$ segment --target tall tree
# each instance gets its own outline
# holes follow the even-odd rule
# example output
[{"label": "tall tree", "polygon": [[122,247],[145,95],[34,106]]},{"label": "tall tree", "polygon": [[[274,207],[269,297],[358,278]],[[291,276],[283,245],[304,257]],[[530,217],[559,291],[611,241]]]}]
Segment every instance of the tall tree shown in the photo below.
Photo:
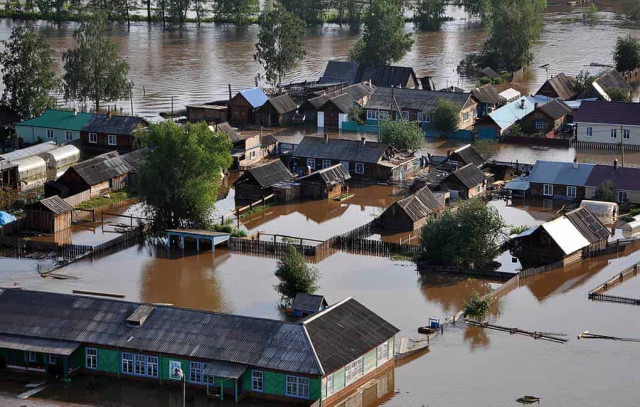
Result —
[{"label": "tall tree", "polygon": [[358,28],[361,24],[362,20],[363,2],[356,0],[332,0],[330,4],[337,14],[337,21],[341,24],[345,23],[349,24],[351,28]]},{"label": "tall tree", "polygon": [[401,59],[411,48],[413,41],[410,34],[404,32],[405,22],[402,4],[401,0],[373,0],[364,17],[364,29],[362,37],[350,51],[349,56],[350,61],[383,65],[388,65]]},{"label": "tall tree", "polygon": [[616,66],[616,70],[620,72],[630,72],[637,68],[640,68],[640,41],[629,35],[626,37],[618,37],[615,50],[614,51],[614,61]]},{"label": "tall tree", "polygon": [[101,101],[109,102],[129,98],[129,86],[127,82],[127,75],[130,67],[127,62],[119,58],[116,46],[106,35],[105,22],[104,16],[100,16],[90,21],[83,22],[74,35],[77,44],[76,48],[65,51],[63,57],[65,73],[63,78],[65,83],[65,96],[68,100],[73,99],[85,101],[89,100],[95,103],[96,111],[99,111]]},{"label": "tall tree", "polygon": [[443,0],[416,0],[414,7],[414,15],[416,26],[423,31],[435,31],[439,30],[444,20],[445,4]]},{"label": "tall tree", "polygon": [[325,5],[325,0],[280,0],[280,3],[284,6],[286,10],[298,17],[308,25],[315,25],[323,22]]},{"label": "tall tree", "polygon": [[3,82],[5,86],[5,96],[7,105],[18,112],[21,118],[26,119],[39,115],[46,109],[54,107],[56,102],[51,93],[60,90],[61,84],[59,79],[54,72],[53,53],[43,36],[38,34],[31,25],[17,25],[13,29],[9,39],[2,42],[4,49],[0,54],[0,65],[2,65]]},{"label": "tall tree", "polygon": [[257,11],[259,6],[257,0],[214,0],[214,11],[218,18],[238,24],[244,24],[248,22],[253,13]]},{"label": "tall tree", "polygon": [[543,12],[546,7],[546,0],[491,0],[490,35],[484,45],[483,53],[485,65],[507,69],[517,69],[527,66],[531,61],[533,57],[531,50],[533,42],[539,38],[543,22]]},{"label": "tall tree", "polygon": [[211,10],[210,10],[208,6],[210,2],[209,0],[192,0],[192,8],[196,15],[196,21],[199,27],[201,22],[201,20],[207,16]]},{"label": "tall tree", "polygon": [[460,121],[460,106],[447,99],[441,98],[436,101],[436,106],[432,113],[432,119],[434,128],[444,134],[450,134],[455,133],[458,129]]},{"label": "tall tree", "polygon": [[[150,154],[142,168],[138,188],[151,222],[152,232],[159,233],[168,228],[197,228],[202,229],[210,227],[212,220],[211,216],[217,197],[217,192],[222,172],[231,166],[230,143],[225,135],[217,134],[210,130],[206,123],[190,124],[181,127],[170,121],[150,125],[146,136]],[[171,171],[167,171],[167,164],[171,162]]]},{"label": "tall tree", "polygon": [[380,127],[380,136],[382,141],[400,150],[419,150],[425,143],[425,135],[418,123],[405,120],[394,120],[392,121],[384,121]]},{"label": "tall tree", "polygon": [[187,18],[187,14],[191,4],[190,0],[168,0],[169,10],[168,8],[170,18],[173,23],[183,24]]},{"label": "tall tree", "polygon": [[463,7],[467,13],[473,16],[484,18],[490,14],[491,6],[491,0],[454,0],[453,4]]},{"label": "tall tree", "polygon": [[306,53],[302,39],[305,32],[305,23],[294,15],[287,11],[281,5],[274,5],[273,9],[263,11],[259,19],[260,31],[257,38],[255,59],[264,66],[267,81],[272,84],[279,85],[285,75],[295,67],[300,60],[304,59]]}]

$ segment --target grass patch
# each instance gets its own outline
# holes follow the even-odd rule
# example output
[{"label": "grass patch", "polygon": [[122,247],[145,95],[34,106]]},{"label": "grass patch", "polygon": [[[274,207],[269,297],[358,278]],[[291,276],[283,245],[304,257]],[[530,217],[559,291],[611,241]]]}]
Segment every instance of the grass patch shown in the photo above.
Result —
[{"label": "grass patch", "polygon": [[108,194],[110,196],[101,196],[93,198],[90,200],[77,205],[77,208],[82,209],[96,209],[105,206],[113,205],[127,200],[135,196],[132,192],[127,189],[122,190],[117,192],[112,192]]},{"label": "grass patch", "polygon": [[516,235],[526,231],[526,230],[530,229],[530,227],[523,225],[519,226],[517,226],[511,227],[509,234],[510,235]]},{"label": "grass patch", "polygon": [[354,196],[354,194],[352,193],[346,193],[332,199],[335,201],[341,201],[345,200]]},{"label": "grass patch", "polygon": [[393,253],[390,257],[392,261],[415,261],[419,260],[420,256],[420,254],[412,253]]},{"label": "grass patch", "polygon": [[221,224],[217,224],[213,226],[214,230],[217,232],[229,233],[232,237],[246,237],[246,232],[243,230],[236,228],[233,227],[229,224],[219,225]]},{"label": "grass patch", "polygon": [[259,205],[252,208],[246,212],[240,215],[240,219],[246,218],[246,217],[263,212],[270,208],[273,205],[267,204],[263,205]]}]

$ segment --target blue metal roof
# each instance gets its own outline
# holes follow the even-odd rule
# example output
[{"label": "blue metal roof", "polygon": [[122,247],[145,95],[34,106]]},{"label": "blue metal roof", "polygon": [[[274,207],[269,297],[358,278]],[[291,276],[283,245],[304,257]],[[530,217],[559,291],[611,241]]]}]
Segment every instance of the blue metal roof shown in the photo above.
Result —
[{"label": "blue metal roof", "polygon": [[594,164],[579,163],[576,167],[573,162],[563,162],[543,161],[537,160],[528,178],[531,183],[538,183],[555,184],[577,186],[585,186],[588,178],[595,166]]},{"label": "blue metal roof", "polygon": [[16,221],[16,218],[12,215],[6,212],[4,212],[0,211],[0,226]]},{"label": "blue metal roof", "polygon": [[[540,104],[541,101],[530,97],[522,97],[517,100],[511,102],[489,114],[489,117],[503,130],[508,128],[518,121],[525,117],[527,115],[534,111],[536,103]],[[524,101],[524,106],[522,105],[522,101]]]},{"label": "blue metal roof", "polygon": [[261,89],[256,87],[257,88],[246,89],[239,92],[247,101],[254,108],[259,108],[267,102],[268,98],[265,94]]}]

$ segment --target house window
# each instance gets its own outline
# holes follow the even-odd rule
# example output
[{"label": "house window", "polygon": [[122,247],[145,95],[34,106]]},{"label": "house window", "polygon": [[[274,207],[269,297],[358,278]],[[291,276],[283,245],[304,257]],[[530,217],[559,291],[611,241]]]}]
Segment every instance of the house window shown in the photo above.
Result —
[{"label": "house window", "polygon": [[252,373],[251,389],[254,391],[262,392],[264,389],[264,378],[263,371],[255,370],[253,370]]},{"label": "house window", "polygon": [[308,158],[307,161],[307,166],[311,168],[313,170],[315,170],[316,162],[315,164],[315,159],[311,158]]},{"label": "house window", "polygon": [[158,375],[158,357],[154,356],[148,356],[147,359],[147,376],[153,377],[157,377]]},{"label": "house window", "polygon": [[36,352],[28,351],[27,350],[24,354],[25,361],[31,363],[37,362],[36,361]]},{"label": "house window", "polygon": [[586,137],[592,137],[593,133],[593,128],[591,127],[586,127]]},{"label": "house window", "polygon": [[47,129],[46,131],[46,135],[48,139],[53,139],[54,137],[54,130],[52,129]]},{"label": "house window", "polygon": [[630,139],[630,129],[623,129],[623,138],[626,139]]},{"label": "house window", "polygon": [[425,116],[425,122],[430,123],[432,120],[432,113],[427,113]]},{"label": "house window", "polygon": [[469,120],[470,117],[469,112],[464,112],[463,115],[463,121],[465,121]]},{"label": "house window", "polygon": [[390,359],[389,354],[389,341],[387,341],[377,347],[377,355],[378,365],[380,365],[384,363]]},{"label": "house window", "polygon": [[538,130],[543,130],[544,128],[544,123],[541,121],[536,121],[535,124],[535,128]]},{"label": "house window", "polygon": [[617,129],[611,129],[610,136],[610,138],[614,138],[613,139],[617,138]]},{"label": "house window", "polygon": [[567,186],[566,191],[566,193],[567,197],[574,198],[576,198],[577,194],[577,187],[575,186]]},{"label": "house window", "polygon": [[479,185],[478,184],[475,188],[476,192],[479,193],[481,192],[481,186]]},{"label": "house window", "polygon": [[329,396],[333,394],[334,394],[334,375],[332,374],[326,377],[326,395]]},{"label": "house window", "polygon": [[56,365],[57,363],[57,356],[55,355],[49,354],[48,356],[47,363],[50,365]]},{"label": "house window", "polygon": [[85,367],[89,369],[97,369],[97,349],[95,348],[86,348],[85,355]]},{"label": "house window", "polygon": [[130,353],[122,353],[121,359],[122,373],[129,374],[133,374],[133,355]]},{"label": "house window", "polygon": [[252,159],[256,157],[256,155],[257,155],[255,150],[252,150],[250,153],[250,158]]},{"label": "house window", "polygon": [[286,396],[305,398],[309,398],[309,379],[307,378],[292,376],[286,376]]},{"label": "house window", "polygon": [[376,121],[377,121],[377,111],[375,110],[367,110],[367,120]]},{"label": "house window", "polygon": [[553,196],[553,185],[551,184],[544,184],[543,187],[543,195],[548,196]]},{"label": "house window", "polygon": [[112,145],[113,146],[117,145],[117,136],[115,135],[108,135],[108,145]]},{"label": "house window", "polygon": [[410,115],[409,111],[402,111],[401,114],[402,119],[407,120],[409,120]]},{"label": "house window", "polygon": [[355,173],[360,175],[364,174],[364,164],[362,163],[355,163]]},{"label": "house window", "polygon": [[331,160],[323,160],[322,163],[322,168],[327,168],[331,167]]},{"label": "house window", "polygon": [[420,122],[424,122],[425,120],[425,116],[423,112],[418,112],[417,115],[417,121]]},{"label": "house window", "polygon": [[380,121],[385,121],[389,120],[390,114],[388,111],[380,111],[378,115]]},{"label": "house window", "polygon": [[617,194],[617,199],[619,203],[622,203],[627,202],[628,198],[627,193],[626,191],[618,191]]},{"label": "house window", "polygon": [[146,356],[144,355],[134,355],[134,373],[137,375],[145,375],[146,369]]},{"label": "house window", "polygon": [[66,131],[65,134],[65,140],[68,141],[72,141],[73,139],[73,132],[71,131]]},{"label": "house window", "polygon": [[199,362],[192,362],[194,361],[190,362],[189,377],[189,381],[193,383],[203,383],[203,373],[204,367],[203,363]]},{"label": "house window", "polygon": [[355,381],[363,376],[363,356],[354,361],[348,364],[345,369],[345,379],[347,385]]},{"label": "house window", "polygon": [[95,133],[89,133],[89,143],[96,144],[97,142],[97,134]]}]

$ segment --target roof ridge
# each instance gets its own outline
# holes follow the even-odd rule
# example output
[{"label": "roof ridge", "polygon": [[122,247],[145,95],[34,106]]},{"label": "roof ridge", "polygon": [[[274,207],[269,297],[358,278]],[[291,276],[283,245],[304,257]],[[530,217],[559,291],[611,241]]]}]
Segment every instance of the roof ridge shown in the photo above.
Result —
[{"label": "roof ridge", "polygon": [[352,298],[354,297],[346,297],[348,298],[342,300],[337,303],[333,304],[321,311],[312,315],[309,317],[299,322],[303,325],[306,325],[307,323],[312,321],[325,314],[337,308],[347,302],[354,299]]}]

